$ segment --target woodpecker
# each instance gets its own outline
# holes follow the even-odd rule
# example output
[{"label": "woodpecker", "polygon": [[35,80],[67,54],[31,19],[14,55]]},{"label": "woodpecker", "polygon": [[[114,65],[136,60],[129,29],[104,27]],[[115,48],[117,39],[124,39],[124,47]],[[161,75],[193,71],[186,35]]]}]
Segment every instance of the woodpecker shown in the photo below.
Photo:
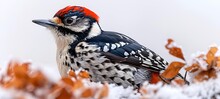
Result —
[{"label": "woodpecker", "polygon": [[33,20],[32,22],[45,27],[52,31],[53,36],[54,35],[57,46],[57,53],[56,58],[60,74],[63,77],[67,76],[67,73],[69,69],[76,70],[82,68],[88,72],[91,78],[91,81],[98,82],[104,82],[113,83],[117,85],[121,85],[125,87],[132,86],[136,87],[140,86],[143,82],[148,81],[151,83],[158,81],[158,77],[160,72],[165,69],[169,62],[166,61],[156,53],[140,44],[136,41],[129,37],[123,34],[117,32],[107,31],[102,30],[99,24],[99,17],[97,14],[85,7],[79,6],[67,6],[56,13],[52,19],[46,20]]}]

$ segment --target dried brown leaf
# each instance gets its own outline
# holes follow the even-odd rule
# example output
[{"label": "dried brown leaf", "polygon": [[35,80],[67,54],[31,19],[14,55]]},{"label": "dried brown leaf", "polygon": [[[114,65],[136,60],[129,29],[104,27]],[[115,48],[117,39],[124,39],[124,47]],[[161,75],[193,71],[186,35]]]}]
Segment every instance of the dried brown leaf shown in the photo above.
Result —
[{"label": "dried brown leaf", "polygon": [[77,78],[75,72],[72,70],[70,70],[68,74],[69,74],[70,78],[71,77]]},{"label": "dried brown leaf", "polygon": [[73,92],[74,91],[76,90],[84,87],[82,80],[76,80],[76,82],[75,82],[73,87],[72,88]]},{"label": "dried brown leaf", "polygon": [[167,43],[165,46],[166,49],[170,49],[169,46],[170,44],[174,42],[174,40],[173,39],[169,39],[168,38]]},{"label": "dried brown leaf", "polygon": [[10,76],[12,76],[14,74],[13,67],[15,66],[19,66],[19,63],[16,61],[10,61],[8,65],[7,71],[7,75]]},{"label": "dried brown leaf", "polygon": [[47,79],[46,78],[43,74],[42,72],[38,71],[36,72],[30,76],[29,82],[36,87],[40,87],[46,84],[47,83]]},{"label": "dried brown leaf", "polygon": [[11,80],[10,81],[5,83],[4,86],[6,88],[12,88],[21,89],[25,89],[25,88],[27,84],[26,80],[24,79],[15,78]]},{"label": "dried brown leaf", "polygon": [[22,64],[17,61],[10,61],[8,65],[7,74],[6,76],[10,76],[12,78],[8,80],[1,83],[4,83],[3,87],[4,86],[6,88],[12,88],[21,89],[25,89],[25,88],[28,83],[29,75],[28,76],[29,69],[29,65],[25,63]]},{"label": "dried brown leaf", "polygon": [[206,55],[207,60],[205,61],[207,62],[209,66],[211,66],[215,58],[215,55],[218,50],[218,48],[216,47],[211,47],[207,54]]},{"label": "dried brown leaf", "polygon": [[73,80],[69,77],[63,77],[61,80],[66,84],[72,86],[74,86],[74,84]]},{"label": "dried brown leaf", "polygon": [[181,49],[177,47],[172,47],[169,51],[170,54],[174,56],[183,60],[185,60],[185,58],[184,57]]},{"label": "dried brown leaf", "polygon": [[94,93],[92,89],[90,88],[88,88],[84,90],[81,94],[81,98],[90,98],[94,96]]},{"label": "dried brown leaf", "polygon": [[194,79],[195,81],[200,82],[207,80],[209,80],[211,78],[216,78],[217,77],[216,70],[212,68],[206,71],[202,71],[195,76]]},{"label": "dried brown leaf", "polygon": [[209,70],[209,78],[215,78],[213,79],[217,78],[217,73],[215,69],[213,68]]},{"label": "dried brown leaf", "polygon": [[62,89],[61,86],[60,86],[57,84],[53,84],[55,83],[51,84],[50,89],[50,93],[52,93],[60,89]]},{"label": "dried brown leaf", "polygon": [[98,99],[102,99],[108,96],[109,92],[108,84],[104,84],[104,85],[101,90],[100,95],[99,93]]},{"label": "dried brown leaf", "polygon": [[60,91],[59,95],[54,99],[71,99],[73,95],[71,94],[73,93],[69,92],[64,88],[63,87]]},{"label": "dried brown leaf", "polygon": [[216,62],[216,65],[219,69],[220,67],[220,56],[218,56],[215,58]]},{"label": "dried brown leaf", "polygon": [[13,72],[15,77],[18,78],[23,78],[28,79],[29,74],[28,76],[29,68],[29,66],[27,65],[15,65],[13,68]]},{"label": "dried brown leaf", "polygon": [[167,79],[171,79],[175,77],[176,75],[177,77],[177,73],[178,74],[180,70],[185,64],[181,62],[172,62],[168,67],[161,75],[163,77]]},{"label": "dried brown leaf", "polygon": [[172,39],[168,39],[168,43],[165,45],[166,49],[168,49],[170,54],[174,56],[183,60],[185,60],[184,55],[183,57],[182,49],[176,46],[173,46],[169,47],[171,43],[172,44],[174,41]]},{"label": "dried brown leaf", "polygon": [[177,78],[172,81],[181,86],[185,85],[185,83],[184,79]]},{"label": "dried brown leaf", "polygon": [[192,73],[198,71],[200,67],[198,63],[195,63],[190,66],[185,68],[185,70]]},{"label": "dried brown leaf", "polygon": [[85,78],[89,78],[90,77],[88,72],[86,71],[80,71],[78,75],[80,77]]}]

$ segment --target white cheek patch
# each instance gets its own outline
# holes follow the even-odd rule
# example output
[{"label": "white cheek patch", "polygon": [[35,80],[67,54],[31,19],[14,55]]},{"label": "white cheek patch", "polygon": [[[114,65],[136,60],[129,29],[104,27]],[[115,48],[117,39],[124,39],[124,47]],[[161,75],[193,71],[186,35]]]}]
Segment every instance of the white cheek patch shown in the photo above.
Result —
[{"label": "white cheek patch", "polygon": [[97,36],[101,34],[101,30],[97,22],[96,22],[92,24],[92,27],[90,32],[89,33],[88,37],[86,38],[91,38]]},{"label": "white cheek patch", "polygon": [[81,26],[64,26],[67,28],[75,32],[82,32],[86,31],[89,27],[88,25],[85,25]]}]

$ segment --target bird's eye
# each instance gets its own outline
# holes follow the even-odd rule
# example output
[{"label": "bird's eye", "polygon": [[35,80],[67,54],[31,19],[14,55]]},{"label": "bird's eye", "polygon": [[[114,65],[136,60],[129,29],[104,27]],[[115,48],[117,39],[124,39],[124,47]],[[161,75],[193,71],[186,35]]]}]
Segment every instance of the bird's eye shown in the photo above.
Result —
[{"label": "bird's eye", "polygon": [[76,18],[72,17],[68,17],[64,19],[64,23],[67,25],[72,25],[76,22]]}]

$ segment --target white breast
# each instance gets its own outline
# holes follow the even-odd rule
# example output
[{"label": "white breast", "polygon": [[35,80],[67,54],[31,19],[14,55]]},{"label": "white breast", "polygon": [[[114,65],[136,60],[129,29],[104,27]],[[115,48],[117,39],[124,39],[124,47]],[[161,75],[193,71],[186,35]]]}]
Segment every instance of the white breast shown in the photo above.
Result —
[{"label": "white breast", "polygon": [[64,77],[68,76],[67,72],[69,71],[70,67],[66,66],[65,67],[65,62],[70,60],[66,60],[66,57],[68,57],[67,51],[68,49],[68,45],[65,49],[64,47],[64,50],[57,50],[57,54],[56,58],[59,71],[61,76]]}]

